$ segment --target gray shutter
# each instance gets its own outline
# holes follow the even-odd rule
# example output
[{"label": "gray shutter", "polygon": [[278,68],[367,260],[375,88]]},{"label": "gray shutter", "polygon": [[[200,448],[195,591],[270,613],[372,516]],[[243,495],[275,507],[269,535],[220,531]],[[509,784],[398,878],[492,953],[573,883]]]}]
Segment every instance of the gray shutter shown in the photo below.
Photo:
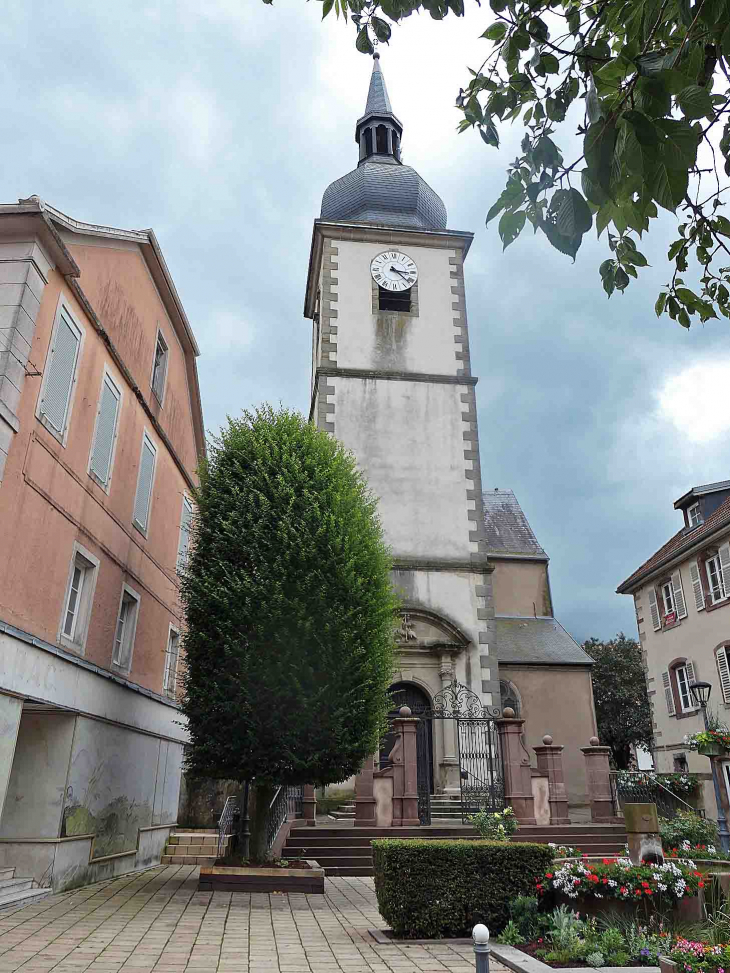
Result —
[{"label": "gray shutter", "polygon": [[697,612],[705,609],[704,591],[703,591],[699,566],[697,561],[692,561],[689,566],[689,570]]},{"label": "gray shutter", "polygon": [[[688,685],[689,685],[697,681],[697,677],[695,665],[692,661],[688,660],[685,663],[685,667]],[[693,709],[695,710],[699,708],[695,703],[692,693],[688,689],[690,704],[688,709]]]},{"label": "gray shutter", "polygon": [[677,570],[671,577],[672,586],[678,618],[683,620],[687,615],[687,611],[686,604],[683,592],[680,570]]},{"label": "gray shutter", "polygon": [[653,627],[655,631],[661,630],[661,621],[657,601],[656,592],[654,587],[650,587],[648,593],[650,610]]},{"label": "gray shutter", "polygon": [[178,573],[184,570],[188,551],[192,518],[192,504],[187,498],[183,498],[183,502],[177,562],[177,569]]},{"label": "gray shutter", "polygon": [[722,646],[716,650],[716,659],[721,688],[723,696],[724,702],[730,703],[730,665],[729,667],[726,647]]},{"label": "gray shutter", "polygon": [[68,408],[76,367],[80,342],[80,336],[76,328],[71,325],[62,314],[59,321],[53,347],[48,364],[44,390],[40,410],[54,429],[62,434],[65,430]]},{"label": "gray shutter", "polygon": [[668,714],[671,716],[675,716],[675,706],[670,677],[668,670],[662,671],[662,679],[663,683]]},{"label": "gray shutter", "polygon": [[134,520],[141,528],[146,529],[148,521],[151,493],[155,463],[155,451],[145,436],[143,444],[134,510]]},{"label": "gray shutter", "polygon": [[723,582],[725,591],[725,598],[730,597],[730,543],[726,543],[719,548],[719,557]]},{"label": "gray shutter", "polygon": [[91,461],[90,468],[102,484],[106,485],[109,480],[112,455],[116,429],[119,404],[119,394],[107,376],[103,384]]}]

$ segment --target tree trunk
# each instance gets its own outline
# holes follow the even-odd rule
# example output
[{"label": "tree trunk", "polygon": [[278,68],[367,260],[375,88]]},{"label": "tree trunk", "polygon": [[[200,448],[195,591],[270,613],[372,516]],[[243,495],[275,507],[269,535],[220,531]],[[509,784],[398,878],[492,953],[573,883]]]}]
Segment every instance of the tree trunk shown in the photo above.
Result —
[{"label": "tree trunk", "polygon": [[627,770],[630,768],[632,753],[631,746],[627,744],[623,744],[621,745],[617,745],[612,748],[612,755],[617,770]]},{"label": "tree trunk", "polygon": [[254,864],[261,864],[266,860],[268,852],[267,847],[267,823],[269,807],[277,789],[274,785],[263,783],[257,783],[251,787],[249,799],[250,817],[250,848],[249,859]]}]

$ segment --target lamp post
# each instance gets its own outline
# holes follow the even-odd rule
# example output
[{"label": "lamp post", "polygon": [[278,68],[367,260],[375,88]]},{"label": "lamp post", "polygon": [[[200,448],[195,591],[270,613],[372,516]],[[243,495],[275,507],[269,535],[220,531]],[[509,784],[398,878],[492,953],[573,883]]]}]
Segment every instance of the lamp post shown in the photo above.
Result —
[{"label": "lamp post", "polygon": [[[717,811],[718,835],[721,848],[724,852],[730,851],[730,835],[728,831],[724,808],[720,795],[720,787],[715,759],[710,757]],[[707,706],[712,687],[710,683],[702,681],[696,681],[689,684],[689,690],[694,701],[702,710],[705,729],[710,729],[707,715]]]}]

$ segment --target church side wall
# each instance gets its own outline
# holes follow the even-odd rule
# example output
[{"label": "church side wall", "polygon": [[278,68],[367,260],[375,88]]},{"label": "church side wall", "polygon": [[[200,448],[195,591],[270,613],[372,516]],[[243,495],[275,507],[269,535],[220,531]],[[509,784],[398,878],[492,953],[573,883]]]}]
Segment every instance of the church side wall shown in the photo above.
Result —
[{"label": "church side wall", "polygon": [[547,564],[543,562],[495,561],[492,580],[495,608],[498,615],[519,616],[552,616],[553,612],[548,581]]},{"label": "church side wall", "polygon": [[513,665],[501,663],[499,667],[500,677],[513,683],[519,692],[521,706],[519,715],[526,720],[525,729],[526,743],[534,766],[535,760],[532,748],[541,745],[544,734],[550,734],[555,744],[564,746],[563,763],[569,803],[574,806],[588,804],[584,754],[580,751],[596,733],[596,726],[590,670],[586,668],[549,666]]}]

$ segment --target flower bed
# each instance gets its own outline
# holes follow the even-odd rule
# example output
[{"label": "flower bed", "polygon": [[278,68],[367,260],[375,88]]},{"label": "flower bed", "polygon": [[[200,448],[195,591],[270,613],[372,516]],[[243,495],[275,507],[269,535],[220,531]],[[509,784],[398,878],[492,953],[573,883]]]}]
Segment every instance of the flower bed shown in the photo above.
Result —
[{"label": "flower bed", "polygon": [[699,889],[704,887],[702,876],[692,860],[678,861],[667,861],[662,865],[649,864],[635,865],[628,859],[619,858],[615,859],[604,858],[600,863],[581,861],[569,861],[554,870],[547,870],[542,877],[536,880],[537,893],[542,896],[551,890],[572,899],[613,899],[621,901],[635,901],[654,897],[674,902],[697,895]]},{"label": "flower bed", "polygon": [[[675,963],[680,973],[723,973],[730,968],[730,944],[714,945],[678,938],[670,948],[664,951],[663,956]],[[662,963],[663,969],[666,964]]]},{"label": "flower bed", "polygon": [[679,846],[664,850],[665,858],[684,860],[689,859],[694,861],[699,860],[709,860],[730,861],[730,854],[724,852],[711,844],[692,844],[688,841],[683,841]]},{"label": "flower bed", "polygon": [[622,796],[631,796],[633,790],[657,788],[663,786],[677,795],[683,795],[692,796],[698,794],[701,788],[701,779],[694,775],[678,773],[658,773],[651,771],[640,773],[628,771],[619,771],[617,775],[619,790]]}]

